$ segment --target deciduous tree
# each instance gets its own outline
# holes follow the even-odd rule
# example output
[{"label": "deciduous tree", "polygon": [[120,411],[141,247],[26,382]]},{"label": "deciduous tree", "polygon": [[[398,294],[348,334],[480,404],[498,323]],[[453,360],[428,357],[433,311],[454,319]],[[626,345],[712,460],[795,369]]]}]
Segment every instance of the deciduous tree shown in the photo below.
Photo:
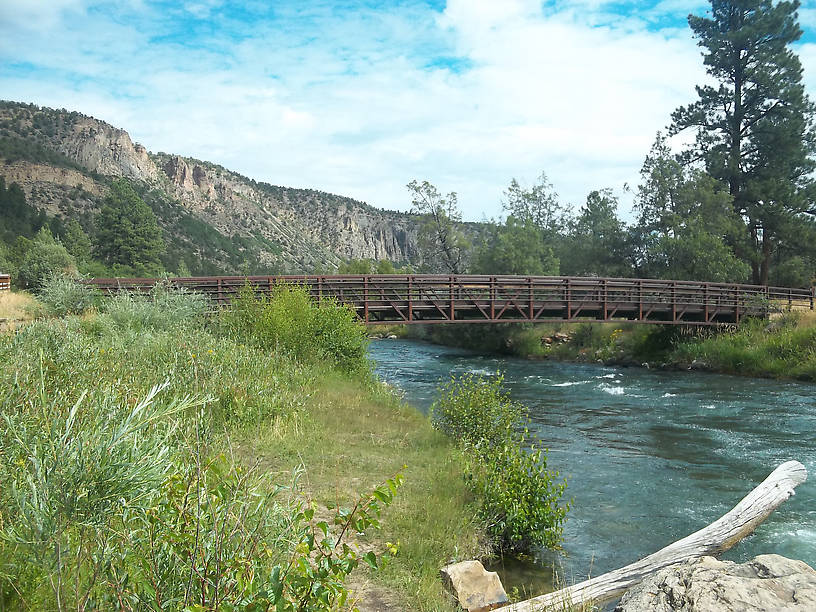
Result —
[{"label": "deciduous tree", "polygon": [[466,264],[465,260],[468,244],[459,225],[462,220],[456,193],[452,192],[443,197],[436,187],[427,181],[419,183],[415,180],[407,185],[412,198],[412,212],[420,215],[421,221],[418,238],[418,242],[423,269],[430,272],[443,272],[451,274],[459,274],[464,272]]}]

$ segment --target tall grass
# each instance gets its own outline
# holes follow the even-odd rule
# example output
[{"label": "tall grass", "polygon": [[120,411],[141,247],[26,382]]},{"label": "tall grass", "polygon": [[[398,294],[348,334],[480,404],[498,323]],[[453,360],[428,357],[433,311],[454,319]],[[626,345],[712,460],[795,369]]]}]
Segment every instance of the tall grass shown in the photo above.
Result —
[{"label": "tall grass", "polygon": [[680,343],[670,356],[671,360],[678,363],[702,362],[709,369],[733,374],[779,378],[792,378],[809,381],[816,381],[816,321],[810,313],[791,312],[785,314],[771,322],[760,320],[744,321],[737,330]]},{"label": "tall grass", "polygon": [[[0,565],[0,610],[171,609],[235,609],[252,604],[259,610],[276,609],[328,609],[347,596],[343,578],[358,564],[357,550],[340,545],[343,537],[326,524],[325,536],[333,542],[328,550],[313,535],[322,528],[307,500],[298,495],[275,496],[273,492],[292,481],[287,476],[278,484],[237,462],[229,451],[229,440],[245,429],[302,413],[319,370],[292,355],[246,346],[206,320],[208,305],[204,298],[159,287],[146,296],[119,295],[100,304],[98,315],[34,321],[15,334],[0,335]],[[353,521],[361,529],[373,523],[372,509],[383,501],[369,497],[338,522]],[[332,571],[322,575],[318,561]]]},{"label": "tall grass", "polygon": [[[452,447],[417,414],[374,383],[364,354],[364,333],[346,311],[327,303],[328,314],[285,313],[280,304],[303,305],[298,295],[286,292],[280,302],[254,301],[246,306],[271,310],[270,319],[212,318],[204,298],[160,287],[148,295],[113,296],[83,315],[36,320],[13,334],[0,334],[0,563],[0,610],[159,610],[330,609],[349,598],[347,575],[363,562],[380,567],[378,576],[418,609],[446,608],[437,579],[438,566],[456,553],[472,556],[479,546],[478,528]],[[392,543],[356,532],[378,523],[383,500],[396,502],[393,517],[383,521],[383,531]],[[390,477],[395,489],[405,463],[408,483],[394,499],[392,486],[380,484]],[[280,322],[318,332],[284,335]],[[421,512],[429,502],[446,512],[445,520]],[[314,501],[334,504],[334,510],[321,509]],[[335,345],[329,339],[335,327],[341,340]]]}]

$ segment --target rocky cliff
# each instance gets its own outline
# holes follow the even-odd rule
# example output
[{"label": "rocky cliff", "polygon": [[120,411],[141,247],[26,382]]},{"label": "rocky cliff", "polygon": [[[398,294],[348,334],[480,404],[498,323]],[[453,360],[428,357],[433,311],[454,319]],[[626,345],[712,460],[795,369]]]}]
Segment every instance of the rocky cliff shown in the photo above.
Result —
[{"label": "rocky cliff", "polygon": [[317,270],[332,271],[342,259],[365,258],[406,262],[416,261],[416,217],[396,212],[379,210],[357,200],[318,191],[281,187],[255,181],[208,162],[166,153],[150,153],[142,145],[133,142],[127,132],[96,119],[76,113],[4,101],[0,106],[0,175],[7,183],[16,182],[22,186],[30,203],[62,218],[86,215],[98,209],[112,179],[124,177],[139,185],[146,201],[155,209],[166,235],[175,236],[180,248],[188,248],[211,264],[200,269],[227,272],[241,272],[241,258],[227,243],[237,244],[245,262],[251,261],[254,273],[303,273]]}]

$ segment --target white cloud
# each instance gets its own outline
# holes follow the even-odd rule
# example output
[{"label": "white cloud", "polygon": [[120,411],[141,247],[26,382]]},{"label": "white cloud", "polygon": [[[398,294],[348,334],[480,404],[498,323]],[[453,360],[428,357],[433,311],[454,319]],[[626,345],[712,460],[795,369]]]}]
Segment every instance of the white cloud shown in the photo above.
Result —
[{"label": "white cloud", "polygon": [[[204,158],[274,184],[316,188],[363,199],[376,206],[406,209],[409,201],[404,185],[413,178],[431,180],[443,191],[457,191],[467,219],[499,214],[501,194],[513,176],[531,183],[543,169],[564,199],[578,205],[591,189],[637,184],[638,171],[657,131],[665,126],[673,109],[694,99],[694,85],[705,78],[698,49],[686,28],[648,29],[646,15],[598,19],[607,3],[597,2],[595,14],[566,2],[543,14],[538,0],[450,0],[443,13],[418,8],[336,13],[308,3],[309,11],[282,7],[286,22],[257,21],[207,33],[191,43],[182,39],[184,10],[228,26],[233,16],[215,0],[191,0],[171,15],[147,3],[132,2],[123,14],[88,10],[81,0],[58,0],[64,10],[55,12],[56,26],[39,35],[10,29],[0,41],[0,59],[37,65],[38,71],[0,71],[0,97],[83,111],[123,128],[148,148]],[[816,70],[816,44],[801,48],[807,75]],[[26,8],[13,13],[20,20]]]}]

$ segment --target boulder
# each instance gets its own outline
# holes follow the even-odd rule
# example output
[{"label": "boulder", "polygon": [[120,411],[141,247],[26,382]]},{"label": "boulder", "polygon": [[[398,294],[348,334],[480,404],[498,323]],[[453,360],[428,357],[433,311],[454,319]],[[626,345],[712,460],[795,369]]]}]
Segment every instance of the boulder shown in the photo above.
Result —
[{"label": "boulder", "polygon": [[508,599],[506,593],[496,572],[488,572],[478,560],[455,563],[444,567],[440,571],[444,583],[458,601],[460,606],[468,612],[484,612],[508,604]]},{"label": "boulder", "polygon": [[779,612],[816,610],[816,571],[802,561],[791,560],[778,555],[771,554],[758,556],[742,565],[729,561],[721,561],[709,556],[680,565],[665,568],[628,591],[617,606],[614,612],[674,612],[751,612],[770,611]]}]

